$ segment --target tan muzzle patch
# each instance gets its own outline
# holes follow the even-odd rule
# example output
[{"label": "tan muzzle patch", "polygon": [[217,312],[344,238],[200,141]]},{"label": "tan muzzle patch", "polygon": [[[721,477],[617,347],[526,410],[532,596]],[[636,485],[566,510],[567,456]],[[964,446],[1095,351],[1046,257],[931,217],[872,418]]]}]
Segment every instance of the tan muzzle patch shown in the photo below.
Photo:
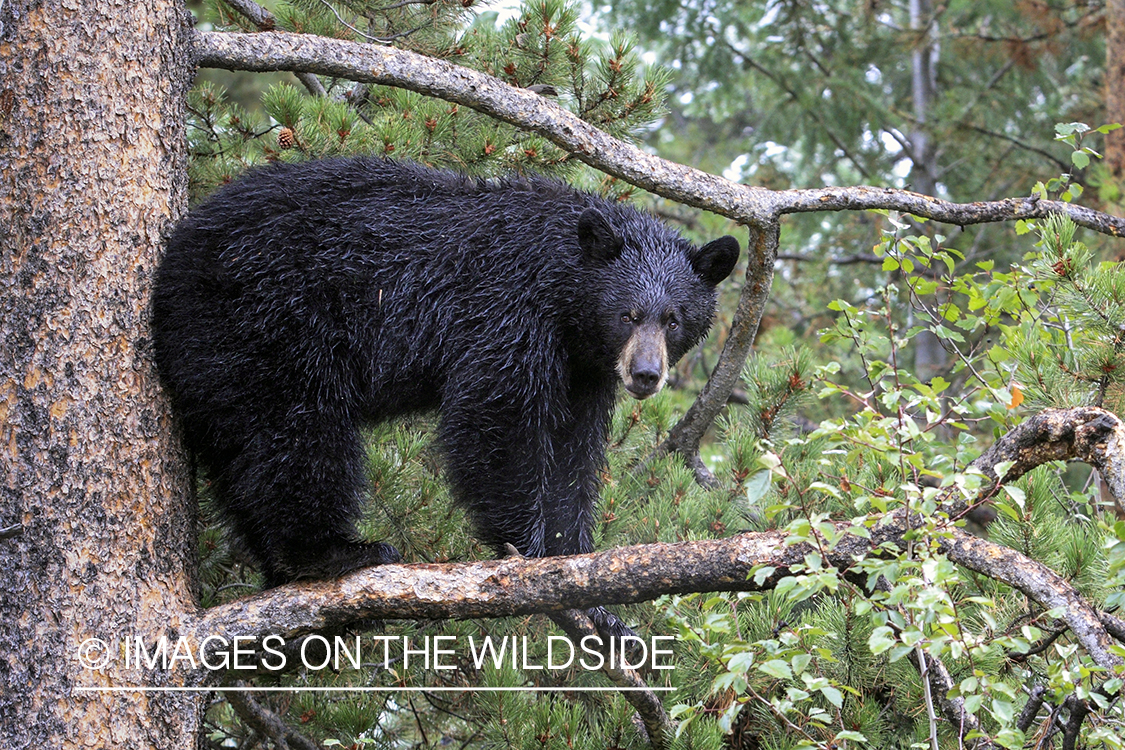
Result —
[{"label": "tan muzzle patch", "polygon": [[643,325],[636,328],[621,350],[617,365],[617,371],[628,393],[635,398],[643,400],[659,392],[666,382],[668,366],[666,341],[662,327],[657,325]]}]

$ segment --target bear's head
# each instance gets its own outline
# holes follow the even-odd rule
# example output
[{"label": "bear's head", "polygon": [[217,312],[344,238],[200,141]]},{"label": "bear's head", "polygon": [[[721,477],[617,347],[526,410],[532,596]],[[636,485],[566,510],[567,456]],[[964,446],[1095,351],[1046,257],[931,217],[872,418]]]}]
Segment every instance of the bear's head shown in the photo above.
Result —
[{"label": "bear's head", "polygon": [[597,269],[593,312],[601,344],[616,360],[616,370],[629,395],[643,400],[659,392],[667,380],[668,369],[707,334],[715,311],[716,285],[733,271],[741,251],[737,239],[727,235],[697,248],[660,222],[631,209],[614,210],[612,220],[596,208],[586,208],[577,219],[578,244],[588,265]]}]

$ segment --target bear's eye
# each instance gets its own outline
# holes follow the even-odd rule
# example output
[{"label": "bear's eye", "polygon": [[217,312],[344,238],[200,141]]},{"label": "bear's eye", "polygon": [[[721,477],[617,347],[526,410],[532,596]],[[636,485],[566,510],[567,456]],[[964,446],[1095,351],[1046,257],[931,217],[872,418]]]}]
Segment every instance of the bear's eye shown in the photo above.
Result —
[{"label": "bear's eye", "polygon": [[628,324],[633,322],[631,314],[627,313],[623,313],[621,316],[621,321]]},{"label": "bear's eye", "polygon": [[675,319],[671,319],[668,323],[669,330],[677,330],[679,327],[679,323]]}]

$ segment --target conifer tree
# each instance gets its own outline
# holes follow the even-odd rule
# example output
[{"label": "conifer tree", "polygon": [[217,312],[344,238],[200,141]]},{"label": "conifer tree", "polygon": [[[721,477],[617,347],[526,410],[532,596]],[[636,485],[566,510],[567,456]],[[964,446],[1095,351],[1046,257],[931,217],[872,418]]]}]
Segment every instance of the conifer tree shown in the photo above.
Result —
[{"label": "conifer tree", "polygon": [[[707,369],[707,351],[682,363],[667,391],[648,401],[623,403],[614,416],[595,537],[597,548],[722,537],[748,530],[785,529],[791,543],[807,542],[820,550],[768,593],[680,597],[619,609],[638,633],[676,638],[674,670],[646,675],[652,685],[671,688],[683,748],[747,748],[959,746],[972,739],[1013,748],[1036,739],[1062,744],[1065,732],[1111,747],[1121,708],[1060,623],[1059,612],[1042,611],[1015,590],[952,565],[933,542],[965,519],[991,521],[981,533],[1050,566],[1104,608],[1118,603],[1125,566],[1125,528],[1112,527],[1095,485],[1061,465],[1044,467],[978,502],[985,479],[970,462],[1033,408],[1093,404],[1119,410],[1123,283],[1117,266],[1097,266],[1063,219],[1024,224],[1029,258],[1009,269],[965,257],[940,235],[920,236],[903,217],[884,212],[875,268],[863,299],[838,299],[817,312],[821,340],[812,347],[781,325],[767,329],[743,375],[744,388],[704,453],[718,486],[704,489],[680,459],[658,451]],[[295,735],[324,745],[605,748],[646,747],[630,707],[619,695],[572,690],[605,686],[590,669],[538,670],[557,631],[545,617],[500,620],[380,623],[361,637],[421,641],[438,636],[531,647],[518,658],[459,659],[445,670],[391,647],[387,658],[350,669],[252,675],[257,687],[396,688],[399,692],[301,692],[216,702],[207,715],[214,744],[253,743],[258,709],[282,716]],[[598,177],[546,140],[449,103],[397,89],[305,77],[302,86],[274,84],[262,96],[260,112],[234,102],[214,83],[199,86],[191,96],[191,191],[196,200],[255,164],[357,154],[407,158],[480,176],[534,170],[629,199],[632,189]],[[271,27],[405,47],[472,67],[555,100],[592,124],[620,137],[636,136],[659,115],[668,76],[642,67],[631,39],[618,34],[603,46],[578,35],[576,7],[559,0],[529,0],[518,16],[500,25],[488,13],[471,18],[462,3],[294,2],[277,6],[265,22],[240,3],[212,7],[212,21],[245,28]],[[488,557],[445,489],[427,418],[372,429],[367,437],[370,504],[361,532],[396,545],[410,562],[441,562]],[[840,537],[832,523],[851,518],[851,533],[863,535],[901,508],[919,525],[906,549],[881,549],[844,575],[825,561]],[[258,586],[258,578],[212,525],[201,534],[204,604],[223,603]],[[901,355],[910,340],[924,333],[935,335],[950,354],[951,372],[922,380]],[[557,692],[466,692],[465,688],[570,688]],[[926,666],[949,677],[947,688],[921,675]]]}]

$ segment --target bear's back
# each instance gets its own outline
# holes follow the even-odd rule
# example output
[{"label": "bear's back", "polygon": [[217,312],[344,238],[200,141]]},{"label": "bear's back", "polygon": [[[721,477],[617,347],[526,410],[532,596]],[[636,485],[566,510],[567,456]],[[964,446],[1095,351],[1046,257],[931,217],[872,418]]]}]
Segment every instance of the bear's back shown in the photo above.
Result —
[{"label": "bear's back", "polygon": [[342,407],[380,418],[438,407],[447,381],[474,359],[473,375],[490,366],[506,377],[529,377],[525,372],[503,372],[505,367],[556,368],[560,321],[573,318],[582,272],[572,224],[590,203],[610,204],[546,179],[483,181],[407,163],[361,157],[259,168],[220,190],[176,227],[159,270],[154,297],[154,334],[158,366],[190,423],[193,413],[201,426],[223,422],[220,411],[235,403],[280,410],[302,403],[324,408]]}]

